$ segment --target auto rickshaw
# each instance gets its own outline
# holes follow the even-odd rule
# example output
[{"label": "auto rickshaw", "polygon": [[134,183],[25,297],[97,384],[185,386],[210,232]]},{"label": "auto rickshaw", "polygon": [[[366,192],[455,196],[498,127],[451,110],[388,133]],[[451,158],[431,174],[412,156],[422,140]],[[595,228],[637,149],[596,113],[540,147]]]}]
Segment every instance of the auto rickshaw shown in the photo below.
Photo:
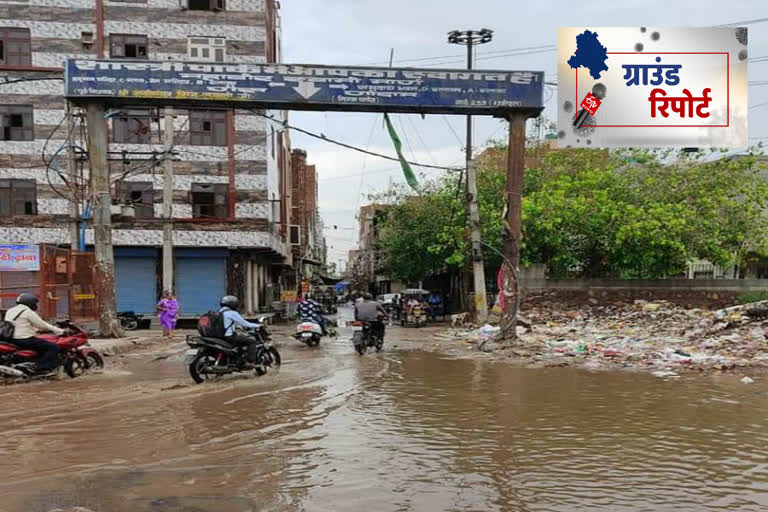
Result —
[{"label": "auto rickshaw", "polygon": [[406,289],[401,294],[402,306],[401,325],[404,327],[410,326],[417,327],[422,327],[427,324],[428,312],[428,307],[425,298],[429,293],[427,290],[419,289]]}]

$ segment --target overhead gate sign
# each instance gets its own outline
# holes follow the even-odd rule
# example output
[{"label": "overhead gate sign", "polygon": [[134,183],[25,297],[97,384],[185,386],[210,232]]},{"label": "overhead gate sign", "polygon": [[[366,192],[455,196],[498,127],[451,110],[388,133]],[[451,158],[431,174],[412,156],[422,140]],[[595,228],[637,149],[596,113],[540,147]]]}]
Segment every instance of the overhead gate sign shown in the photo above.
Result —
[{"label": "overhead gate sign", "polygon": [[259,108],[331,111],[473,114],[500,115],[512,110],[537,115],[542,107],[543,72],[521,71],[351,67],[316,65],[270,64],[243,64],[69,59],[66,68],[66,97],[75,102],[98,101],[111,104],[150,103],[163,105],[208,103],[238,108]]}]

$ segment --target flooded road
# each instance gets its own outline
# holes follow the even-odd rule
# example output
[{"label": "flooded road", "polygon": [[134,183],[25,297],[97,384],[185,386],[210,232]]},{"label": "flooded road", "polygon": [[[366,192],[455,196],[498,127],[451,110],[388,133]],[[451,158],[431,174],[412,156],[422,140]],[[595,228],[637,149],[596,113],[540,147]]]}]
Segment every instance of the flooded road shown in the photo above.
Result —
[{"label": "flooded road", "polygon": [[232,512],[269,510],[346,511],[566,511],[581,510],[640,511],[765,510],[768,505],[768,394],[761,378],[749,387],[738,382],[738,376],[709,376],[667,381],[646,374],[589,372],[572,369],[522,369],[491,361],[459,359],[393,347],[399,336],[414,336],[415,330],[391,328],[384,352],[357,356],[344,329],[339,338],[312,350],[290,339],[275,337],[283,357],[283,368],[262,378],[230,378],[214,384],[194,385],[180,359],[154,361],[159,348],[108,361],[109,371],[80,379],[0,388],[0,511],[32,512],[79,506],[95,511]]}]

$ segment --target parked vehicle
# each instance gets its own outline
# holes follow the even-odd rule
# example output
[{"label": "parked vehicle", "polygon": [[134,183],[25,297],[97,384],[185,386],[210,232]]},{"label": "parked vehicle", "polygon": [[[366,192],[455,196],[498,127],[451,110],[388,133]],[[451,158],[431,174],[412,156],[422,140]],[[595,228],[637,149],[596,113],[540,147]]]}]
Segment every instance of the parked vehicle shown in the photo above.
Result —
[{"label": "parked vehicle", "polygon": [[133,311],[125,311],[123,312],[118,312],[117,316],[121,326],[124,330],[131,331],[136,330],[139,326],[144,315],[138,315]]},{"label": "parked vehicle", "polygon": [[247,346],[235,346],[222,339],[195,335],[186,337],[190,349],[186,352],[190,375],[197,384],[229,374],[246,372],[254,370],[257,375],[261,376],[267,373],[268,368],[279,368],[281,361],[280,353],[268,341],[268,331],[264,327],[247,331],[249,335],[260,341],[256,364],[247,361]]},{"label": "parked vehicle", "polygon": [[320,325],[314,322],[305,321],[298,324],[296,331],[293,335],[295,339],[304,343],[310,347],[319,346],[322,335],[322,329]]},{"label": "parked vehicle", "polygon": [[383,338],[377,333],[375,333],[370,322],[356,321],[350,324],[353,331],[352,341],[356,351],[361,355],[365,354],[368,348],[375,348],[378,353],[383,347]]},{"label": "parked vehicle", "polygon": [[[58,326],[66,330],[65,334],[60,336],[52,334],[40,334],[39,338],[58,345],[60,349],[57,369],[62,367],[67,375],[73,379],[91,370],[103,368],[104,364],[102,356],[92,347],[87,346],[88,340],[87,334],[83,329],[69,321],[56,322]],[[16,378],[32,378],[36,369],[35,362],[39,355],[36,351],[23,349],[8,341],[1,341],[0,346],[0,376]]]}]

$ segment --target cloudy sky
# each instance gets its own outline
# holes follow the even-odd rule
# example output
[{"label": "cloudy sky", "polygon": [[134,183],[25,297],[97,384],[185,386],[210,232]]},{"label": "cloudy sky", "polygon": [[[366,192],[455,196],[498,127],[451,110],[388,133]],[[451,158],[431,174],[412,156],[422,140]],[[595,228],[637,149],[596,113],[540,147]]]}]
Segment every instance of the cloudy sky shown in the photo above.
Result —
[{"label": "cloudy sky", "polygon": [[[290,63],[354,65],[388,65],[390,50],[394,49],[394,62],[403,66],[465,67],[465,48],[446,44],[447,31],[487,28],[494,30],[494,40],[480,48],[476,68],[545,71],[547,81],[556,81],[556,51],[540,47],[555,44],[558,26],[588,26],[667,27],[708,26],[768,18],[768,3],[764,0],[659,0],[612,0],[525,2],[497,0],[281,0],[284,61]],[[292,147],[306,149],[309,161],[318,167],[321,216],[325,219],[330,261],[346,260],[347,251],[356,247],[358,234],[356,213],[371,192],[385,190],[391,182],[403,182],[402,174],[396,163],[350,151],[292,131]],[[455,116],[394,115],[393,120],[404,144],[406,156],[415,161],[440,165],[459,165],[463,162],[464,118]],[[292,112],[291,124],[376,152],[393,154],[392,145],[384,128],[381,114],[360,114]],[[768,143],[768,61],[750,63],[749,82],[766,82],[749,87],[751,144],[761,137]],[[474,147],[482,147],[488,140],[507,137],[505,127],[499,120],[475,117]],[[749,24],[749,58],[768,56],[768,20]],[[554,87],[545,88],[546,115],[554,120],[557,95]],[[428,178],[441,171],[425,171]]]}]

